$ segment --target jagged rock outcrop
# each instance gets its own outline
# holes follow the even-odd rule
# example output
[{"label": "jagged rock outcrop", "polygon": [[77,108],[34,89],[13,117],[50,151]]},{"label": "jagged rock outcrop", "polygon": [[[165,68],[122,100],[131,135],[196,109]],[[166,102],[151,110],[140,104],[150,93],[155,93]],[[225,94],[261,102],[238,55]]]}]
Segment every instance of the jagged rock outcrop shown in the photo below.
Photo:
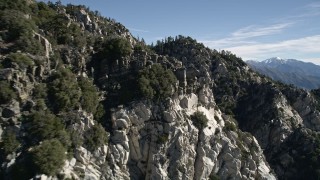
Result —
[{"label": "jagged rock outcrop", "polygon": [[77,21],[82,22],[82,24],[81,25],[83,29],[87,28],[90,32],[92,32],[96,29],[92,29],[96,27],[95,26],[94,27],[91,19],[87,12],[83,9],[80,9],[76,14]]},{"label": "jagged rock outcrop", "polygon": [[[111,137],[110,152],[110,158],[115,170],[113,174],[107,174],[107,177],[130,179],[208,179],[210,175],[216,174],[225,178],[229,177],[237,179],[275,179],[274,175],[270,173],[270,169],[266,162],[260,147],[254,137],[245,135],[240,131],[234,131],[226,130],[225,125],[225,120],[222,116],[221,112],[218,108],[214,107],[213,95],[210,89],[206,88],[200,91],[201,97],[205,99],[211,98],[211,101],[203,101],[201,106],[198,95],[193,94],[182,96],[167,100],[167,107],[158,106],[144,103],[135,103],[129,107],[120,109],[114,112],[113,117],[113,132]],[[197,129],[193,124],[190,117],[196,110],[204,113],[208,119],[208,126],[202,130]],[[203,92],[208,92],[205,96]],[[128,170],[131,174],[127,174]]]},{"label": "jagged rock outcrop", "polygon": [[[317,108],[317,103],[318,103],[314,97],[311,93],[307,91],[296,90],[293,90],[286,92],[286,95],[290,100],[293,107],[297,112],[302,119],[304,120],[303,123],[306,127],[316,131],[320,131],[320,113]],[[296,94],[299,93],[299,95]]]},{"label": "jagged rock outcrop", "polygon": [[[112,120],[113,128],[110,139],[110,144],[103,146],[93,153],[81,146],[76,150],[74,158],[68,160],[60,173],[64,178],[106,179],[207,179],[215,174],[221,177],[240,179],[275,179],[275,176],[271,173],[260,147],[255,138],[238,130],[230,130],[226,128],[226,123],[231,123],[229,117],[223,116],[220,110],[214,106],[214,100],[199,106],[198,95],[194,94],[178,97],[168,100],[167,106],[150,104],[145,102],[137,102],[128,107],[121,107],[113,112]],[[193,124],[189,116],[197,111],[203,112],[209,121],[207,127],[202,130],[197,129]],[[75,128],[81,131],[93,125],[93,120],[84,113],[83,119],[79,125],[74,125]],[[206,98],[213,98],[211,90],[207,88],[200,92],[208,92]],[[166,109],[167,115],[162,116],[160,112],[163,108]],[[170,116],[171,122],[165,119]]]},{"label": "jagged rock outcrop", "polygon": [[46,58],[50,59],[49,58],[51,53],[53,53],[52,46],[50,42],[45,37],[38,33],[34,32],[34,38],[38,40],[44,48],[45,54],[44,54]]}]

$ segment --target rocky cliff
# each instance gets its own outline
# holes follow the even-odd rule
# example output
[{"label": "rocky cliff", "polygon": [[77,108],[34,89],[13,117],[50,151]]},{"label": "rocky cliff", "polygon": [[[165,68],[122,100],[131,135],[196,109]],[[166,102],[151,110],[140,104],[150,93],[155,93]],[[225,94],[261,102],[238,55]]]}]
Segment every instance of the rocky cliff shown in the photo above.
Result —
[{"label": "rocky cliff", "polygon": [[[113,127],[110,147],[110,160],[117,171],[112,173],[112,169],[107,176],[116,178],[123,177],[130,179],[205,179],[216,177],[243,179],[275,179],[256,139],[249,134],[241,131],[236,128],[232,129],[235,124],[231,117],[223,115],[215,103],[211,90],[207,88],[203,88],[199,94],[194,94],[182,95],[167,99],[165,103],[161,105],[147,104],[143,102],[136,102],[126,108],[120,108],[113,113]],[[208,119],[207,127],[203,129],[197,129],[190,118],[195,112],[202,112]]]},{"label": "rocky cliff", "polygon": [[[189,37],[178,36],[174,38],[168,38],[152,47],[134,38],[124,26],[112,20],[104,18],[82,6],[40,3],[32,1],[16,0],[14,4],[0,4],[1,13],[0,70],[0,118],[1,178],[6,179],[255,179],[317,179],[320,166],[318,162],[320,144],[319,127],[320,123],[319,102],[320,97],[317,91],[309,92],[275,82],[254,72],[239,58],[229,52],[212,50],[205,47]],[[12,20],[13,12],[18,17]],[[13,29],[18,25],[24,29]]]}]

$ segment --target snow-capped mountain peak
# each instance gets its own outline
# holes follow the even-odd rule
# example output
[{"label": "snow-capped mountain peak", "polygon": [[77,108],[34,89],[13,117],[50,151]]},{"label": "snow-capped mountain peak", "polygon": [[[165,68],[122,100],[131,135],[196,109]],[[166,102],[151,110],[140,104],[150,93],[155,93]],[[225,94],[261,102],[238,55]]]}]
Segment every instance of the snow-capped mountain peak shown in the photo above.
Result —
[{"label": "snow-capped mountain peak", "polygon": [[285,64],[287,61],[287,59],[283,59],[279,57],[272,57],[272,58],[264,60],[263,62],[262,60],[262,63],[269,64]]},{"label": "snow-capped mountain peak", "polygon": [[261,61],[246,61],[253,69],[274,79],[274,80],[278,80],[290,84],[295,84],[296,86],[308,89],[316,89],[320,87],[320,66],[316,65],[312,63],[305,62],[294,59],[283,59],[278,57],[274,57]]}]

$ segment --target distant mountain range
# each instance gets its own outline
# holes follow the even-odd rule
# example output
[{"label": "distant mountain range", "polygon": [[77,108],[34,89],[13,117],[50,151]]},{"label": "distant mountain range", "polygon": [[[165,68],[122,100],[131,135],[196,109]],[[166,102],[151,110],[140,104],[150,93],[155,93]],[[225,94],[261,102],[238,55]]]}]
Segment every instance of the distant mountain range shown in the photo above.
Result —
[{"label": "distant mountain range", "polygon": [[320,66],[310,63],[305,62],[294,59],[282,59],[278,57],[274,57],[260,62],[251,60],[246,61],[249,66],[260,73],[270,77],[275,80],[281,81],[281,82],[289,84],[293,84],[299,87],[307,89],[315,89],[320,88]]}]

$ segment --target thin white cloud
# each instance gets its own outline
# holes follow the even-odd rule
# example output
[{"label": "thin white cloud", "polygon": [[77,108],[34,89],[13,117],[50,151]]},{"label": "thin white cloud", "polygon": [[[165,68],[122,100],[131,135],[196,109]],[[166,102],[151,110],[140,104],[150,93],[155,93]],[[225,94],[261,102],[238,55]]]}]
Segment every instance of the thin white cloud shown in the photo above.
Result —
[{"label": "thin white cloud", "polygon": [[[236,54],[244,59],[262,59],[268,57],[273,56],[277,54],[290,54],[294,55],[301,54],[308,54],[315,53],[319,55],[320,56],[320,35],[313,35],[315,36],[310,36],[296,39],[288,40],[272,43],[258,43],[250,45],[243,45],[226,48],[226,50],[228,50]],[[320,57],[313,57],[315,58],[309,58],[315,60]]]},{"label": "thin white cloud", "polygon": [[255,37],[270,35],[280,33],[278,32],[282,32],[282,30],[288,27],[294,23],[282,23],[280,24],[275,24],[265,27],[254,26],[250,26],[240,29],[233,33],[232,32],[232,37],[240,39],[245,39]]},{"label": "thin white cloud", "polygon": [[211,48],[221,48],[233,46],[239,45],[250,44],[254,44],[258,42],[246,40],[239,40],[238,38],[234,38],[230,37],[231,38],[225,38],[217,40],[207,41],[201,41],[200,39],[200,42]]},{"label": "thin white cloud", "polygon": [[310,18],[315,17],[320,15],[320,11],[309,8],[310,9],[305,9],[306,12],[300,14],[288,16],[283,18],[278,19],[278,21],[299,21],[307,19],[305,18]]},{"label": "thin white cloud", "polygon": [[139,29],[133,28],[127,28],[131,31],[140,32],[144,33],[148,33],[150,31],[146,30]]},{"label": "thin white cloud", "polygon": [[314,2],[312,3],[308,4],[307,3],[306,8],[320,8],[320,2]]},{"label": "thin white cloud", "polygon": [[221,39],[207,41],[209,40],[201,41],[201,42],[208,46],[212,48],[223,48],[232,46],[241,45],[255,44],[258,43],[250,39],[254,38],[264,36],[277,34],[283,32],[286,28],[290,27],[293,23],[292,23],[286,22],[288,23],[280,23],[267,26],[264,27],[255,25],[248,26],[240,29],[232,33],[229,37]]},{"label": "thin white cloud", "polygon": [[278,19],[278,21],[289,21],[287,20],[294,21],[305,20],[306,18],[310,18],[315,17],[320,15],[320,2],[314,2],[301,7],[300,9],[301,13],[299,14],[298,14],[287,16],[283,18]]},{"label": "thin white cloud", "polygon": [[214,40],[200,41],[210,48],[215,48],[224,49],[228,50],[240,57],[246,60],[250,59],[261,60],[268,58],[272,56],[279,56],[285,58],[300,58],[300,59],[318,64],[320,64],[320,34],[313,35],[294,39],[289,39],[275,42],[271,42],[267,43],[259,42],[260,38],[258,37],[269,36],[284,33],[289,28],[298,23],[307,19],[313,18],[317,18],[320,14],[320,2],[308,4],[300,9],[302,11],[301,14],[297,14],[278,19],[273,22],[278,22],[268,26],[260,26],[254,25],[245,27],[235,31],[225,38]]}]

